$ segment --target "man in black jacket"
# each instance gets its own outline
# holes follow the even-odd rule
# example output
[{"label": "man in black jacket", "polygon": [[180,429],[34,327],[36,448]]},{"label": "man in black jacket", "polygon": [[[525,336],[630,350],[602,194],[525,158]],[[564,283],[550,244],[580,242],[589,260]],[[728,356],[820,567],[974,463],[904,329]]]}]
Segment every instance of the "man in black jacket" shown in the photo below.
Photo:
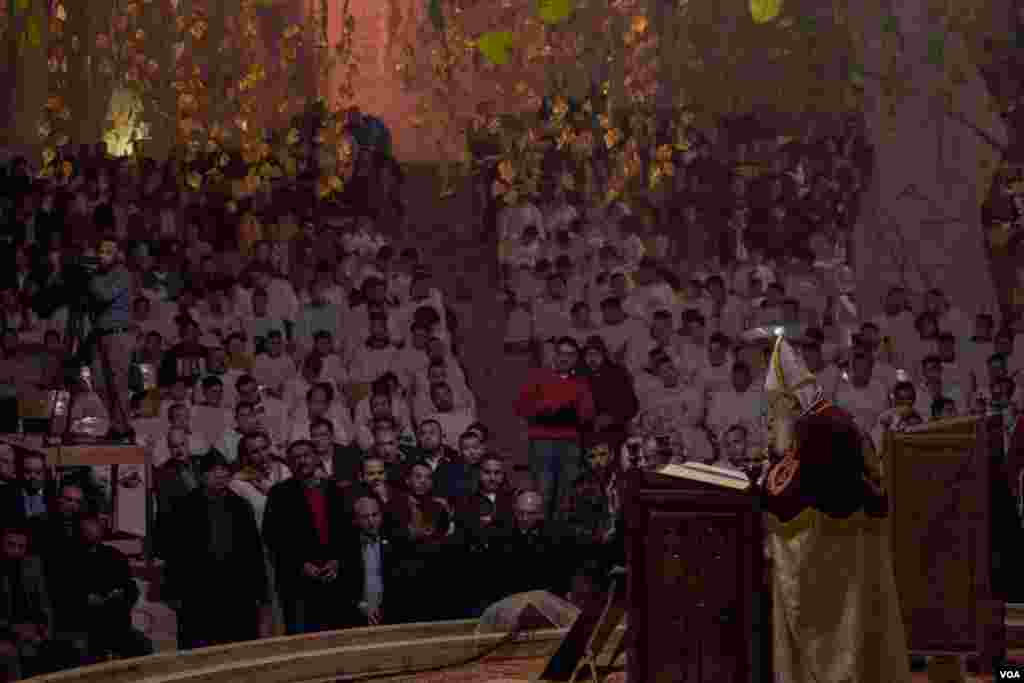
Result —
[{"label": "man in black jacket", "polygon": [[384,516],[379,500],[367,491],[356,497],[352,505],[353,523],[359,533],[347,538],[343,545],[339,595],[342,626],[349,627],[401,623],[413,612],[409,601],[414,597],[408,592],[410,572],[415,573],[417,564],[409,564],[410,554],[408,539],[404,534],[390,532],[384,522]]},{"label": "man in black jacket", "polygon": [[82,640],[84,661],[102,661],[109,653],[121,658],[139,657],[152,654],[154,650],[152,642],[132,625],[131,612],[140,597],[140,593],[127,558],[121,551],[103,543],[105,525],[101,515],[93,511],[88,511],[79,516],[77,540],[69,549],[66,558],[74,568],[73,579],[63,586],[55,587],[55,620],[58,633],[63,637],[73,634]]},{"label": "man in black jacket", "polygon": [[169,538],[163,587],[165,599],[178,611],[179,649],[191,649],[259,638],[264,611],[270,601],[262,543],[252,507],[248,502],[228,489],[232,467],[220,452],[212,449],[199,460],[202,486],[181,499],[172,512],[177,531]]},{"label": "man in black jacket", "polygon": [[544,500],[540,494],[533,491],[522,491],[516,499],[514,527],[499,541],[504,561],[500,580],[501,592],[503,596],[536,590],[545,590],[563,597],[569,593],[578,548],[570,532],[545,518]]},{"label": "man in black jacket", "polygon": [[286,632],[290,635],[315,632],[339,627],[343,619],[336,605],[342,541],[348,526],[344,518],[341,497],[335,484],[317,477],[318,460],[311,442],[301,439],[288,447],[288,462],[293,478],[275,484],[268,494],[263,523],[263,536],[273,564],[278,594],[284,614]]}]

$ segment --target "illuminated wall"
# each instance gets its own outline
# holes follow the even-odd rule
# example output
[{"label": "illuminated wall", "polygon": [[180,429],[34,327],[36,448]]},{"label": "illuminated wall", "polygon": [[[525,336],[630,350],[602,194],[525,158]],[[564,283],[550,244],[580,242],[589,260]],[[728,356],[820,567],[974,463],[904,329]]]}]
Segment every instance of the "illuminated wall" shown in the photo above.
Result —
[{"label": "illuminated wall", "polygon": [[[409,35],[425,17],[425,0],[350,0],[350,9],[356,21],[356,47],[360,71],[355,86],[357,103],[363,111],[379,116],[392,130],[396,155],[403,161],[436,159],[437,155],[431,140],[414,129],[409,123],[415,108],[415,100],[403,91],[394,69],[392,58],[395,47],[388,38],[394,32]],[[338,36],[341,27],[340,7],[343,0],[330,0],[329,36]],[[338,88],[338,77],[336,73],[325,93],[333,100]],[[305,0],[311,5],[320,0]]]}]

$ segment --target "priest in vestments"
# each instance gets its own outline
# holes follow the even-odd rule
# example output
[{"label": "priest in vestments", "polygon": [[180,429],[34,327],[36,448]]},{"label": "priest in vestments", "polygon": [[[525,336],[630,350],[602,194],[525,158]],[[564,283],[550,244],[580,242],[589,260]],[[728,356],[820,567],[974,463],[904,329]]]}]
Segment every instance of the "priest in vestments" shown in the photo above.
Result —
[{"label": "priest in vestments", "polygon": [[[766,394],[771,404],[773,438],[777,451],[799,460],[799,487],[808,506],[796,515],[767,513],[766,545],[772,569],[773,623],[773,661],[776,682],[785,683],[910,683],[909,657],[894,576],[887,520],[887,502],[882,485],[882,464],[871,444],[846,413],[827,402],[819,384],[786,340],[780,337],[776,343],[766,383]],[[769,490],[774,469],[768,473]],[[770,489],[768,508],[773,509]]]}]

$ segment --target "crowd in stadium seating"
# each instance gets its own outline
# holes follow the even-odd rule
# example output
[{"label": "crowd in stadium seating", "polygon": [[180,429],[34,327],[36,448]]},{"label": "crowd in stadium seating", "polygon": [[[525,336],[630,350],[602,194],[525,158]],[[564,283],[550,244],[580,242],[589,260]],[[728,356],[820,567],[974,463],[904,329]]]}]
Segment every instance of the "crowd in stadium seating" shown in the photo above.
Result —
[{"label": "crowd in stadium seating", "polygon": [[[960,311],[940,291],[889,290],[883,316],[862,320],[853,297],[844,241],[864,182],[862,142],[855,132],[809,145],[784,147],[761,175],[736,172],[752,149],[720,161],[699,143],[682,170],[679,197],[663,222],[621,204],[597,210],[555,191],[543,202],[504,209],[499,216],[507,323],[505,354],[531,353],[534,361],[513,408],[527,422],[529,453],[496,453],[488,426],[480,423],[446,298],[417,249],[383,233],[372,217],[330,220],[292,198],[229,207],[180,186],[174,162],[131,164],[88,147],[75,158],[75,175],[66,185],[32,178],[24,160],[16,160],[4,181],[2,235],[11,263],[3,270],[0,432],[31,428],[19,407],[62,386],[69,312],[63,302],[46,302],[48,287],[112,225],[134,282],[133,431],[152,459],[156,513],[151,535],[164,570],[160,598],[177,610],[180,648],[362,625],[478,616],[487,605],[509,594],[541,588],[582,602],[593,592],[605,565],[620,558],[621,475],[625,470],[687,459],[746,471],[764,458],[763,388],[766,346],[750,329],[781,330],[796,343],[831,399],[850,411],[869,434],[978,411],[1003,411],[1010,431],[1017,423],[1019,354],[1013,349],[1020,322],[992,311]],[[104,484],[87,468],[63,472],[59,485],[41,458],[0,448],[1,591],[0,656],[9,679],[51,667],[150,652],[153,646],[132,626],[130,612],[139,595],[127,557],[104,544]],[[107,432],[101,371],[74,384],[69,434],[81,440]],[[531,485],[513,487],[510,468],[522,460],[531,468]]]}]

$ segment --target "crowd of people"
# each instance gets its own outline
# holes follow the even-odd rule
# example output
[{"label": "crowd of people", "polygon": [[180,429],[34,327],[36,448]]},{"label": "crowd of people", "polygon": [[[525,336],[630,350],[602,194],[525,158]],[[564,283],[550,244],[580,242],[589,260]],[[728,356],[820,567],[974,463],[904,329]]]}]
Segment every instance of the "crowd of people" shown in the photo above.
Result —
[{"label": "crowd of people", "polygon": [[[565,595],[577,569],[569,533],[549,524],[536,490],[511,487],[509,459],[490,450],[491,434],[476,418],[476,399],[454,350],[459,340],[446,303],[416,249],[386,237],[378,222],[362,216],[338,226],[295,207],[243,207],[234,233],[225,235],[222,208],[177,186],[173,162],[133,166],[98,149],[84,149],[68,182],[34,178],[24,159],[16,159],[4,181],[4,234],[13,266],[3,273],[2,431],[9,433],[45,429],[68,442],[144,445],[152,464],[155,518],[149,531],[163,569],[159,598],[176,609],[179,647],[193,648],[270,635],[383,623],[476,616],[502,596],[539,587]],[[145,654],[153,648],[131,623],[131,610],[139,596],[127,556],[95,541],[109,525],[109,493],[93,468],[51,468],[38,454],[4,448],[0,505],[3,533],[2,670],[7,679],[104,658]],[[25,406],[43,400],[55,409],[43,420]]]},{"label": "crowd of people", "polygon": [[[528,429],[530,483],[513,487],[510,470],[523,457],[496,451],[457,352],[460,339],[444,297],[416,248],[384,235],[379,216],[329,222],[287,190],[233,210],[180,184],[178,165],[109,158],[101,147],[82,149],[67,180],[33,178],[24,159],[16,160],[4,181],[5,221],[0,228],[12,261],[3,272],[0,432],[30,431],[37,426],[24,412],[30,396],[60,404],[78,306],[69,293],[85,288],[106,305],[93,313],[92,372],[78,373],[63,409],[68,438],[146,445],[154,470],[155,519],[150,532],[164,568],[159,597],[177,610],[180,648],[364,625],[479,616],[490,603],[514,593],[541,588],[583,603],[599,590],[608,565],[622,560],[620,507],[624,471],[693,460],[749,472],[765,459],[764,382],[767,342],[780,332],[796,343],[830,399],[850,412],[868,434],[967,413],[1002,411],[1009,432],[1016,425],[1019,321],[956,309],[941,289],[917,293],[894,285],[878,318],[859,317],[842,242],[863,183],[856,135],[821,142],[821,153],[787,152],[763,178],[746,179],[698,144],[680,172],[682,191],[668,228],[620,203],[597,210],[553,190],[543,203],[504,209],[499,216],[508,323],[505,353],[530,352],[535,360],[513,407]],[[103,488],[89,469],[62,472],[57,482],[40,456],[0,447],[1,554],[0,655],[8,679],[58,666],[151,652],[129,616],[139,594],[126,556],[104,545]],[[697,234],[715,256],[697,265],[688,255]]]}]

